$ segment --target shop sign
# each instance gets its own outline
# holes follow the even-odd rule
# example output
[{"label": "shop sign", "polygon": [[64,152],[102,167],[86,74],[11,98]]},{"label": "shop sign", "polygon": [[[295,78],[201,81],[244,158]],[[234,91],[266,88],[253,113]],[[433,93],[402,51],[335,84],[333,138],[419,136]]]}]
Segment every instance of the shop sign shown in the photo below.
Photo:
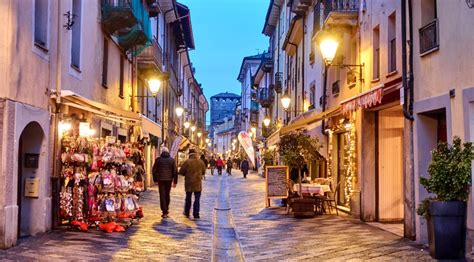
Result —
[{"label": "shop sign", "polygon": [[361,94],[358,96],[345,101],[341,102],[342,110],[343,114],[347,114],[350,112],[355,111],[359,108],[369,108],[376,105],[381,103],[382,102],[383,94],[383,85],[381,86],[373,89]]},{"label": "shop sign", "polygon": [[255,154],[253,146],[252,140],[248,133],[244,131],[241,131],[238,136],[238,139],[240,143],[244,149],[249,158],[253,165],[254,167],[255,165]]}]

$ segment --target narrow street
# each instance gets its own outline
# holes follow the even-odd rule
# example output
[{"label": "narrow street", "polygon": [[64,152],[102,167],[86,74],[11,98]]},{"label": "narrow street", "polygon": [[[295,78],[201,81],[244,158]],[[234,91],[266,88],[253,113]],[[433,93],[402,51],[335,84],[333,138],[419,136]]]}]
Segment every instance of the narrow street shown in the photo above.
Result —
[{"label": "narrow street", "polygon": [[410,241],[352,219],[328,215],[307,219],[299,219],[288,217],[284,208],[277,207],[277,202],[269,209],[264,209],[264,179],[253,174],[249,175],[248,179],[243,179],[239,172],[234,171],[234,176],[207,176],[201,201],[201,220],[186,219],[182,214],[184,202],[183,182],[181,176],[177,188],[172,191],[170,219],[160,219],[157,189],[153,188],[144,194],[141,201],[145,214],[144,219],[124,233],[114,233],[108,234],[94,231],[87,233],[60,230],[20,240],[17,246],[7,250],[0,251],[0,261],[34,260],[160,260],[188,261],[192,260],[213,261],[252,261],[265,260],[269,261],[288,260],[390,260],[407,259],[419,261],[430,259],[426,251],[422,251]]}]

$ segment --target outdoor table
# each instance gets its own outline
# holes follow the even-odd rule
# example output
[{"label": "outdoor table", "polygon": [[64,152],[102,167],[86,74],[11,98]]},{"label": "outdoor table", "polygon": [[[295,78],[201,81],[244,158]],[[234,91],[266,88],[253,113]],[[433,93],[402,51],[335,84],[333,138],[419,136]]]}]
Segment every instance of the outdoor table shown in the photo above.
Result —
[{"label": "outdoor table", "polygon": [[[312,195],[315,194],[320,195],[324,195],[325,192],[329,192],[331,191],[329,185],[308,184],[307,184],[301,184],[301,188],[302,194],[308,194]],[[296,192],[299,192],[299,184],[294,184],[293,186],[293,190]]]}]

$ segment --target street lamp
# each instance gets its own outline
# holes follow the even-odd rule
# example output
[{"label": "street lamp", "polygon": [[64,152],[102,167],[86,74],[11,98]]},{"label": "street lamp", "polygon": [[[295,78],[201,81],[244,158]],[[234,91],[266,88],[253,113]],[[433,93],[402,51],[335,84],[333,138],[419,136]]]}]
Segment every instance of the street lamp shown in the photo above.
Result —
[{"label": "street lamp", "polygon": [[322,55],[326,65],[330,65],[334,59],[339,44],[335,39],[331,38],[326,38],[321,41],[319,45]]},{"label": "street lamp", "polygon": [[181,117],[183,114],[185,110],[184,109],[181,105],[178,105],[175,110],[176,111],[176,115],[179,117]]},{"label": "street lamp", "polygon": [[196,129],[196,126],[194,125],[191,126],[191,130],[193,133]]},{"label": "street lamp", "polygon": [[209,137],[208,139],[207,137],[205,140],[206,143],[209,143],[210,141]]},{"label": "street lamp", "polygon": [[255,127],[251,127],[251,132],[255,134],[256,134],[256,128]]},{"label": "street lamp", "polygon": [[183,123],[185,129],[188,129],[190,126],[190,122],[189,121],[185,121],[184,124]]},{"label": "street lamp", "polygon": [[282,105],[285,110],[287,110],[289,107],[291,102],[291,98],[286,92],[281,98]]},{"label": "street lamp", "polygon": [[202,132],[197,132],[197,136],[199,139],[202,135]]},{"label": "street lamp", "polygon": [[158,93],[161,86],[161,80],[160,80],[157,78],[151,78],[149,79],[148,80],[148,85],[149,89],[153,96],[156,96]]},{"label": "street lamp", "polygon": [[270,116],[266,116],[263,120],[263,125],[264,123],[265,127],[269,127],[271,120],[269,117]]}]

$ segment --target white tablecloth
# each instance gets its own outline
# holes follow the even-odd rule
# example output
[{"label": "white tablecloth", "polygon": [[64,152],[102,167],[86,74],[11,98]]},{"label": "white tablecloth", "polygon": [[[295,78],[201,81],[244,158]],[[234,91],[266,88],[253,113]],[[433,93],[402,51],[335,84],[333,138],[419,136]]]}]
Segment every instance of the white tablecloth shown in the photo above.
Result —
[{"label": "white tablecloth", "polygon": [[[302,184],[302,193],[305,194],[315,194],[324,195],[325,192],[329,192],[331,191],[329,185],[325,185],[307,184]],[[299,190],[299,184],[294,184],[293,188],[295,192],[298,192]]]}]

